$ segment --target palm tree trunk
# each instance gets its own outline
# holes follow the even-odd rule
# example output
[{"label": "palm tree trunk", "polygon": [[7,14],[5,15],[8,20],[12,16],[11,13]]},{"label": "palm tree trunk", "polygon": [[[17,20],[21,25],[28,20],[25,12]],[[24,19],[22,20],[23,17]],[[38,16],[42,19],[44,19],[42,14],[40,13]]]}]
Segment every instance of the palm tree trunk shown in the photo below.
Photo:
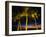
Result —
[{"label": "palm tree trunk", "polygon": [[36,29],[38,29],[36,21],[36,20],[35,18],[35,23]]}]

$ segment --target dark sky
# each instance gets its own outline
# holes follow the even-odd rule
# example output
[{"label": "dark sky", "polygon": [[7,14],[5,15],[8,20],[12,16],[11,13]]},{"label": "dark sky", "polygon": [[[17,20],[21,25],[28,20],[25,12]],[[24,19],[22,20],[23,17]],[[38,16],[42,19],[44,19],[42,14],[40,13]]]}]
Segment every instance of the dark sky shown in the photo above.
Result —
[{"label": "dark sky", "polygon": [[[18,14],[23,12],[25,7],[21,6],[12,6],[12,16],[16,16]],[[38,13],[42,14],[41,13],[41,7],[27,7],[29,8],[28,13],[32,11],[32,10],[36,10],[34,11],[38,10]]]}]

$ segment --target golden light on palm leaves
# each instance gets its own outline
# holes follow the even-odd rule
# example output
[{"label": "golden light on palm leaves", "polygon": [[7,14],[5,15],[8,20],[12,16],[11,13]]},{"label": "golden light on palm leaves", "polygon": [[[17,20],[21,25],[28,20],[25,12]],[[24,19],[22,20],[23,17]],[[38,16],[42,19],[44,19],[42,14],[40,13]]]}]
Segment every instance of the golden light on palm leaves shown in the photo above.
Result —
[{"label": "golden light on palm leaves", "polygon": [[38,18],[38,17],[37,13],[35,13],[31,15],[33,19],[34,18]]},{"label": "golden light on palm leaves", "polygon": [[35,19],[37,18],[38,20],[38,17],[41,15],[37,13],[39,11],[34,11],[34,9],[31,13],[31,17]]}]

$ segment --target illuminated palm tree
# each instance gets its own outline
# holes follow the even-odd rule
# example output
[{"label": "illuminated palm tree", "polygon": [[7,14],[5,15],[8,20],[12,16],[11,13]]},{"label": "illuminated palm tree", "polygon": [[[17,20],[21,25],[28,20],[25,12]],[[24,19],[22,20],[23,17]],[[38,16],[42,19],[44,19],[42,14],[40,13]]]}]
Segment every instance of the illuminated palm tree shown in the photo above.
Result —
[{"label": "illuminated palm tree", "polygon": [[[28,13],[27,12],[29,8],[25,8],[25,9],[22,13],[17,15],[16,18],[17,19],[19,19],[18,24],[18,26],[17,30],[19,30],[19,27],[21,31],[21,26],[20,19],[21,17],[26,16],[26,30],[27,32],[27,27],[28,17]],[[19,16],[19,17],[18,18],[18,16]]]},{"label": "illuminated palm tree", "polygon": [[21,14],[17,14],[14,18],[14,21],[18,20],[18,25],[17,30],[19,30],[20,29],[21,31],[21,25],[20,20],[20,16],[19,15]]},{"label": "illuminated palm tree", "polygon": [[21,17],[26,16],[26,30],[27,32],[27,27],[28,17],[28,13],[27,12],[29,8],[25,8],[21,15],[20,14]]},{"label": "illuminated palm tree", "polygon": [[33,17],[35,21],[35,25],[37,29],[38,29],[36,21],[36,18],[37,20],[39,15],[36,13],[38,12],[32,11],[31,15],[32,19]]}]

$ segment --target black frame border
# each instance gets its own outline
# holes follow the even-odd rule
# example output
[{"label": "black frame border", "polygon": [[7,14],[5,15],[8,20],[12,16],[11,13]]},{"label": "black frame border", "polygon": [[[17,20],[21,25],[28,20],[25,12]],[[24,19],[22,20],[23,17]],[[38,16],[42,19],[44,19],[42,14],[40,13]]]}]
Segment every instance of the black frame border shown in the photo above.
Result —
[{"label": "black frame border", "polygon": [[[14,36],[23,35],[27,35],[38,34],[45,34],[45,3],[41,3],[33,2],[26,2],[14,1],[5,1],[5,36]],[[9,35],[9,3],[22,3],[33,4],[40,4],[44,5],[44,32],[42,33],[33,33],[21,34],[13,34]]]}]

